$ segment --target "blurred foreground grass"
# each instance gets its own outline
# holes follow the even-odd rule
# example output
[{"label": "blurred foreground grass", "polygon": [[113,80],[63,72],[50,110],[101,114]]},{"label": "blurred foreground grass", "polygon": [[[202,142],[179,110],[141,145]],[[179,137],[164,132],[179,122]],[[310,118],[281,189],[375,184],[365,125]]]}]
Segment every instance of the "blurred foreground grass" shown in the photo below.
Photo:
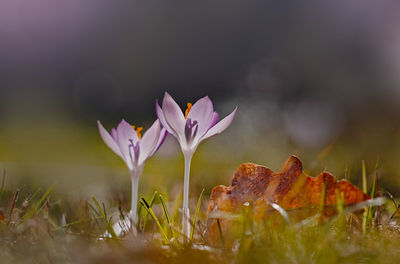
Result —
[{"label": "blurred foreground grass", "polygon": [[[336,216],[328,218],[312,215],[304,221],[286,223],[280,214],[272,212],[264,222],[255,222],[248,210],[243,214],[240,221],[240,228],[230,231],[239,235],[233,243],[227,242],[228,234],[221,233],[219,241],[211,247],[204,232],[207,225],[205,213],[208,202],[207,198],[202,200],[194,230],[194,236],[189,244],[183,243],[179,234],[180,226],[178,209],[181,203],[179,196],[166,202],[167,214],[163,209],[158,193],[152,197],[145,197],[155,217],[149,216],[144,207],[140,207],[138,233],[129,232],[123,237],[104,237],[106,230],[110,230],[110,224],[118,222],[126,213],[129,207],[128,201],[122,201],[117,197],[103,201],[89,198],[67,197],[53,192],[52,188],[35,192],[6,189],[3,184],[0,190],[0,202],[2,210],[0,216],[0,255],[1,263],[189,263],[349,263],[397,263],[400,259],[400,236],[399,213],[396,202],[388,198],[383,206],[373,206],[364,232],[362,226],[362,216],[359,209],[351,211],[339,205]],[[196,201],[192,200],[191,208],[195,209]],[[292,212],[288,211],[290,217]],[[165,241],[163,234],[167,237]]]}]

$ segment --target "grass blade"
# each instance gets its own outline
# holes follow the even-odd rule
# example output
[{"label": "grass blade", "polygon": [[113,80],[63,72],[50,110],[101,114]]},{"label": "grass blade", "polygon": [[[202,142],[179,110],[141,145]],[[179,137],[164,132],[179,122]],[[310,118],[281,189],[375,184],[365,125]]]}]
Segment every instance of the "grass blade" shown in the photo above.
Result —
[{"label": "grass blade", "polygon": [[284,209],[280,206],[277,204],[272,202],[268,202],[271,207],[279,213],[289,226],[290,224],[291,226],[291,221],[288,214],[285,209]]},{"label": "grass blade", "polygon": [[[150,204],[147,204],[147,202],[145,199],[144,201],[148,206],[150,208],[152,207],[156,199],[157,193],[159,192],[155,191],[153,194],[152,198],[150,200]],[[150,212],[147,212],[144,220],[143,227],[143,232],[145,229],[147,224],[149,213]]]},{"label": "grass blade", "polygon": [[54,185],[52,185],[42,196],[39,200],[34,206],[28,213],[24,215],[23,219],[26,220],[32,217],[40,208],[43,203],[50,194],[54,187]]},{"label": "grass blade", "polygon": [[197,218],[201,203],[204,191],[205,191],[204,187],[202,191],[200,194],[197,204],[193,220],[193,223],[191,228],[190,239],[191,240],[193,239],[194,231]]},{"label": "grass blade", "polygon": [[171,232],[173,238],[174,237],[175,239],[175,235],[172,227],[172,220],[169,213],[166,203],[162,195],[160,193],[158,196],[160,200],[162,207],[164,211],[165,217],[166,215],[167,222]]},{"label": "grass blade", "polygon": [[364,193],[367,193],[367,178],[366,167],[365,162],[366,161],[362,160],[362,189]]},{"label": "grass blade", "polygon": [[371,193],[371,198],[374,198],[375,194],[376,185],[377,177],[377,172],[379,165],[379,158],[378,156],[375,166],[374,171],[374,175],[372,188]]},{"label": "grass blade", "polygon": [[149,205],[146,200],[142,197],[140,201],[140,203],[150,215],[156,223],[160,230],[161,234],[163,238],[167,244],[170,244],[170,242],[164,230],[154,212]]},{"label": "grass blade", "polygon": [[[362,162],[362,189],[364,193],[367,193],[367,177],[365,161],[363,159]],[[367,220],[368,212],[366,207],[364,207],[364,209],[362,221],[362,230],[365,235],[366,232],[367,224]]]},{"label": "grass blade", "polygon": [[[374,170],[374,174],[373,183],[370,196],[373,199],[375,197],[375,193],[377,177],[377,171],[379,164],[379,157],[378,157],[376,162]],[[373,207],[369,206],[368,211],[368,218],[367,216],[368,222],[370,222],[372,221],[372,208]]]},{"label": "grass blade", "polygon": [[76,221],[71,221],[71,222],[64,225],[63,225],[58,226],[52,230],[53,231],[57,231],[61,229],[67,228],[74,225],[82,223],[91,221],[93,219],[91,218],[83,218],[85,219],[74,220]]},{"label": "grass blade", "polygon": [[11,220],[13,211],[17,202],[19,195],[20,190],[18,189],[16,189],[13,196],[12,200],[10,201],[7,215],[8,215],[9,221]]},{"label": "grass blade", "polygon": [[107,229],[113,238],[118,238],[118,237],[115,232],[112,225],[110,220],[108,219],[106,214],[104,210],[102,208],[98,201],[96,200],[94,196],[91,197],[97,208],[100,213],[103,217],[107,225]]}]

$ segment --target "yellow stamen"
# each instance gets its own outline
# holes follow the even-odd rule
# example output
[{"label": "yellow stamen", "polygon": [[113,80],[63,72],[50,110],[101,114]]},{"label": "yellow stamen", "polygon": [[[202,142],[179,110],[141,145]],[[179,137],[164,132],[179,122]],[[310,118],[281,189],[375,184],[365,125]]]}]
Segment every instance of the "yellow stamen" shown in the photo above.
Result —
[{"label": "yellow stamen", "polygon": [[187,104],[187,108],[185,112],[185,119],[187,119],[187,117],[192,107],[192,105],[189,101]]},{"label": "yellow stamen", "polygon": [[143,129],[143,127],[138,127],[136,128],[133,124],[132,127],[134,129],[138,136],[139,140],[141,139],[141,132]]}]

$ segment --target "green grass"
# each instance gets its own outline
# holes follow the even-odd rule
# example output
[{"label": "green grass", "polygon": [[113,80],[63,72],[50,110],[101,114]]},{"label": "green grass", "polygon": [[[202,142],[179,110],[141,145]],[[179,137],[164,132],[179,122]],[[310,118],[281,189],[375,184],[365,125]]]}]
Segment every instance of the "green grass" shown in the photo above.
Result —
[{"label": "green grass", "polygon": [[[360,208],[350,207],[344,208],[338,196],[337,214],[322,221],[313,215],[302,221],[276,221],[282,217],[282,212],[274,211],[264,222],[257,222],[252,219],[251,212],[247,212],[239,219],[236,231],[239,235],[236,241],[230,241],[229,234],[224,233],[223,228],[219,229],[221,240],[225,242],[212,247],[204,233],[206,226],[205,212],[207,203],[202,191],[196,205],[193,200],[192,208],[196,208],[193,221],[193,235],[189,244],[185,242],[180,233],[180,223],[168,212],[175,207],[174,201],[168,202],[163,195],[157,192],[151,197],[151,202],[147,202],[145,198],[140,199],[141,208],[139,216],[141,221],[137,228],[137,236],[130,233],[123,237],[118,237],[111,226],[121,218],[115,212],[120,211],[113,207],[114,202],[101,202],[93,197],[84,201],[70,199],[66,201],[61,197],[51,192],[51,188],[35,196],[28,194],[25,198],[17,191],[11,191],[4,188],[1,204],[7,205],[8,210],[0,224],[0,255],[1,263],[108,263],[202,263],[206,262],[221,263],[396,263],[400,258],[400,236],[397,213],[390,217],[396,210],[397,204],[389,199],[381,206],[365,204],[361,208],[371,207],[382,212],[366,219]],[[112,235],[103,239],[106,230]],[[293,212],[287,211],[289,217]],[[65,217],[67,211],[69,216]]]}]

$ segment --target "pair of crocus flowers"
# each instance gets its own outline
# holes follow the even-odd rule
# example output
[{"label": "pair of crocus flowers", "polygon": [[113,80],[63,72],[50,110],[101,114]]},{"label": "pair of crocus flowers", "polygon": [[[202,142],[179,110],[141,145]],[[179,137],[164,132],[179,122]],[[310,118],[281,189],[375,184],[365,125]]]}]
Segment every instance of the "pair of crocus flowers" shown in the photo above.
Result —
[{"label": "pair of crocus flowers", "polygon": [[222,132],[230,125],[235,115],[236,109],[222,120],[218,122],[219,116],[214,110],[212,101],[207,96],[200,99],[194,104],[187,103],[188,107],[184,115],[179,106],[169,94],[165,93],[161,108],[157,100],[156,103],[156,113],[158,118],[146,132],[141,136],[142,127],[136,128],[123,119],[116,128],[111,129],[109,134],[98,120],[99,131],[103,140],[109,148],[124,160],[130,172],[132,183],[132,196],[130,216],[133,223],[137,223],[137,208],[138,188],[139,178],[143,170],[146,161],[159,149],[168,133],[174,136],[178,141],[185,159],[184,182],[184,189],[182,213],[182,232],[187,238],[190,232],[189,213],[189,189],[190,167],[192,157],[199,144],[206,139]]}]

